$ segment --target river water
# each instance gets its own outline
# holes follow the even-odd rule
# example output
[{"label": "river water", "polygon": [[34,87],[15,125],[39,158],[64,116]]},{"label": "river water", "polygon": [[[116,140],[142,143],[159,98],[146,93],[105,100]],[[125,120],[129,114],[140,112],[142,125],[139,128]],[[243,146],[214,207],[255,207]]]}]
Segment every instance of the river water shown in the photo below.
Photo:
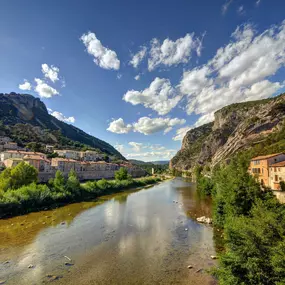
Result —
[{"label": "river water", "polygon": [[[59,284],[172,284],[197,284],[201,285],[216,284],[214,280],[207,271],[216,264],[210,257],[215,254],[213,238],[213,229],[209,226],[196,223],[196,217],[204,215],[211,216],[211,199],[199,197],[192,184],[182,179],[177,178],[141,190],[129,191],[115,195],[102,197],[98,202],[86,202],[68,205],[57,209],[40,212],[8,219],[0,221],[0,284],[42,284],[50,283]],[[188,270],[188,265],[194,266]]]}]

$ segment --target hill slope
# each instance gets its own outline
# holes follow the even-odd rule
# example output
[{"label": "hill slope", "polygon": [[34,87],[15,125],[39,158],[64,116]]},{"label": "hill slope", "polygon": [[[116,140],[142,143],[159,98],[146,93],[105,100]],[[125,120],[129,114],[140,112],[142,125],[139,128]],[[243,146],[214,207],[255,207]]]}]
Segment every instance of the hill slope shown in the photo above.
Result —
[{"label": "hill slope", "polygon": [[244,150],[255,149],[255,152],[260,154],[271,151],[285,151],[285,144],[283,145],[284,122],[285,116],[285,93],[276,97],[268,99],[234,104],[225,107],[215,113],[215,118],[214,122],[188,131],[183,140],[181,150],[172,159],[170,163],[170,167],[181,171],[186,170],[190,170],[197,164],[203,165],[207,164],[213,166],[240,151]]},{"label": "hill slope", "polygon": [[49,114],[45,105],[40,99],[28,94],[15,94],[17,93],[4,94],[0,93],[0,120],[2,123],[0,126],[0,135],[9,135],[20,144],[25,144],[29,142],[40,142],[46,144],[53,144],[59,147],[79,148],[86,147],[97,149],[109,155],[113,155],[121,159],[125,159],[116,149],[106,142],[94,137],[75,127],[59,120]]}]

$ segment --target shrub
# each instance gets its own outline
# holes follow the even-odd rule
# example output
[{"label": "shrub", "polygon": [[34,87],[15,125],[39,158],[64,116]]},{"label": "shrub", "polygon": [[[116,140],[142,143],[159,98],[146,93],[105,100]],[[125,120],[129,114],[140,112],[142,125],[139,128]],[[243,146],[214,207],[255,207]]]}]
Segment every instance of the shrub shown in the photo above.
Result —
[{"label": "shrub", "polygon": [[117,171],[115,171],[115,179],[118,180],[125,180],[129,178],[128,176],[128,172],[126,168],[122,167]]}]

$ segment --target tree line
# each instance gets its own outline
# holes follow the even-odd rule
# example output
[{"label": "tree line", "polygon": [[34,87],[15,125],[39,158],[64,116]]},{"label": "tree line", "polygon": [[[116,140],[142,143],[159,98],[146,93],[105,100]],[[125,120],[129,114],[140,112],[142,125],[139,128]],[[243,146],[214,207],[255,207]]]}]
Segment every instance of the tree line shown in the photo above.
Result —
[{"label": "tree line", "polygon": [[262,189],[260,184],[249,174],[247,170],[249,163],[248,157],[245,153],[235,156],[228,165],[216,167],[212,172],[211,178],[202,176],[202,168],[196,168],[195,173],[197,180],[197,187],[198,191],[205,195],[212,195],[214,204],[213,217],[214,226],[221,229],[224,234],[224,250],[220,253],[219,260],[219,266],[214,270],[214,274],[218,279],[220,285],[254,285],[259,284],[278,285],[285,284],[285,206],[280,204],[270,189]]}]

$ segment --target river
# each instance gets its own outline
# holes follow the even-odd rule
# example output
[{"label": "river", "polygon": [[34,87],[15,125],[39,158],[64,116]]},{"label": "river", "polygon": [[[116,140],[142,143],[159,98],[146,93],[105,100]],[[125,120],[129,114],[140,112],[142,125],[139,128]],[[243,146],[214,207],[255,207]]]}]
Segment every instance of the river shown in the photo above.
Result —
[{"label": "river", "polygon": [[[85,202],[68,205],[57,209],[28,214],[0,221],[0,283],[7,284],[28,285],[49,283],[60,284],[177,284],[197,284],[201,285],[216,284],[214,280],[207,271],[215,265],[215,260],[210,259],[215,253],[212,227],[197,223],[195,218],[202,215],[211,216],[211,198],[201,198],[195,190],[195,186],[183,179],[178,178],[163,182],[154,186],[103,197],[98,202]],[[188,270],[188,264],[194,267]]]}]

